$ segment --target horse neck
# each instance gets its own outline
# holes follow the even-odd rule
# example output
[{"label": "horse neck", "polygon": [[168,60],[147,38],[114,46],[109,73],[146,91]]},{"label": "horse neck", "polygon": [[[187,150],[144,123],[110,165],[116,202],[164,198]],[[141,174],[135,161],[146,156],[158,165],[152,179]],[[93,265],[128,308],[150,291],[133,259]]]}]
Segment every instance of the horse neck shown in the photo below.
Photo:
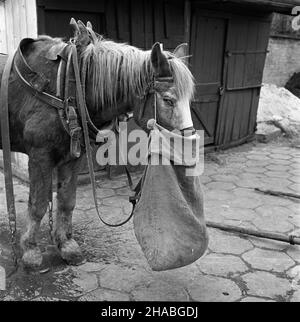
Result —
[{"label": "horse neck", "polygon": [[[128,94],[124,95],[124,89],[118,88],[114,94],[117,96],[116,104],[95,104],[93,97],[95,97],[94,92],[95,88],[94,79],[93,75],[87,76],[85,85],[86,91],[86,98],[88,109],[91,115],[95,119],[99,122],[107,122],[111,120],[115,117],[122,114],[132,111],[136,109],[136,104],[140,101],[139,97],[143,95],[151,79],[151,69],[149,62],[146,58],[146,56],[142,50],[139,50],[141,56],[136,56],[137,60],[137,64],[133,63],[136,69],[137,66],[139,68],[134,70],[135,74],[143,77],[140,82],[132,81],[131,83],[136,85],[136,89],[134,86],[127,88]],[[118,81],[117,79],[112,80],[114,83]],[[112,75],[116,77],[121,77],[118,75]],[[106,92],[103,94],[108,96]],[[126,77],[123,74],[122,77]]]}]

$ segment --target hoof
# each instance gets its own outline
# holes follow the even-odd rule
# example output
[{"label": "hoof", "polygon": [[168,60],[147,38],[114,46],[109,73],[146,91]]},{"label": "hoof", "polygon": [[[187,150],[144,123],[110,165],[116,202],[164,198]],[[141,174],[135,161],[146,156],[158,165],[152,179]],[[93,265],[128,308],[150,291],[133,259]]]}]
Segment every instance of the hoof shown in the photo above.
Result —
[{"label": "hoof", "polygon": [[61,256],[68,264],[73,265],[78,265],[82,263],[84,259],[80,248],[76,241],[74,239],[70,239],[70,240],[65,241],[62,245],[60,249]]},{"label": "hoof", "polygon": [[43,259],[42,254],[39,248],[37,246],[36,248],[28,250],[23,254],[22,261],[24,265],[25,268],[34,270],[40,268],[40,267],[42,264]]}]

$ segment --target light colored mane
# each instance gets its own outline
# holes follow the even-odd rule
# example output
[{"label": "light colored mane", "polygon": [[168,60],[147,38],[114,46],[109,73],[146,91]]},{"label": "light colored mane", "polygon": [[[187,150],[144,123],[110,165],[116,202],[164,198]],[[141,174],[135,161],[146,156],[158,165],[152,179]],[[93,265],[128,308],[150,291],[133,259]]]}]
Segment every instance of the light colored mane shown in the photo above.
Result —
[{"label": "light colored mane", "polygon": [[[144,51],[130,45],[117,43],[109,40],[100,39],[93,43],[89,44],[82,54],[82,60],[87,66],[87,77],[92,80],[92,99],[95,106],[107,106],[116,107],[118,102],[132,103],[136,97],[142,95],[153,76],[153,71],[150,60],[151,51]],[[194,91],[194,80],[192,74],[183,62],[172,54],[168,52],[163,52],[171,59],[169,60],[175,83],[178,99],[185,98],[191,99]]]}]

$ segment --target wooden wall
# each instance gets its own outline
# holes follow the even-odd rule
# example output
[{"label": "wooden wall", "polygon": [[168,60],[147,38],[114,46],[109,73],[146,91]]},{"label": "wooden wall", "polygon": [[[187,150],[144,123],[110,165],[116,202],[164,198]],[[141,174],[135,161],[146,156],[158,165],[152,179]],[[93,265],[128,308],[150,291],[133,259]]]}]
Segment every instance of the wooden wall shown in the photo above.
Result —
[{"label": "wooden wall", "polygon": [[[174,49],[176,46],[184,41],[184,0],[178,0],[90,0],[85,2],[77,0],[73,1],[67,0],[63,1],[55,0],[38,0],[38,26],[39,34],[48,34],[52,36],[71,37],[71,31],[68,25],[70,17],[84,21],[90,20],[97,31],[107,37],[119,42],[127,42],[140,48],[149,49],[157,41],[163,42],[165,49]],[[55,17],[56,23],[51,23],[51,17]]]},{"label": "wooden wall", "polygon": [[[36,0],[6,0],[4,1],[0,1],[0,53],[13,54],[21,39],[28,37],[37,37],[37,19]],[[27,179],[27,163],[28,157],[23,154],[13,153],[12,158],[14,173],[23,179]],[[0,155],[0,164],[1,166],[2,155]]]},{"label": "wooden wall", "polygon": [[37,37],[37,25],[36,0],[6,0],[4,1],[0,1],[0,52],[5,53],[12,53],[19,43],[22,38],[29,37]]}]

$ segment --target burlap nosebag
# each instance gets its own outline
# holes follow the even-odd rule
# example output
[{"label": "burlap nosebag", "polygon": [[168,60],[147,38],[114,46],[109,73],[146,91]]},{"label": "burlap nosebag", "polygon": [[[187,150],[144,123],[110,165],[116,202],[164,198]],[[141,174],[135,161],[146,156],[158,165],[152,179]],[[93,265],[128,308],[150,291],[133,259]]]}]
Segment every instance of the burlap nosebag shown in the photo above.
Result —
[{"label": "burlap nosebag", "polygon": [[155,271],[160,271],[173,269],[188,265],[200,258],[206,250],[208,245],[208,237],[204,218],[203,205],[203,196],[199,176],[186,176],[186,167],[182,166],[166,165],[157,165],[153,166],[149,165],[146,171],[141,197],[136,207],[134,215],[134,228],[136,237],[151,268]]}]

